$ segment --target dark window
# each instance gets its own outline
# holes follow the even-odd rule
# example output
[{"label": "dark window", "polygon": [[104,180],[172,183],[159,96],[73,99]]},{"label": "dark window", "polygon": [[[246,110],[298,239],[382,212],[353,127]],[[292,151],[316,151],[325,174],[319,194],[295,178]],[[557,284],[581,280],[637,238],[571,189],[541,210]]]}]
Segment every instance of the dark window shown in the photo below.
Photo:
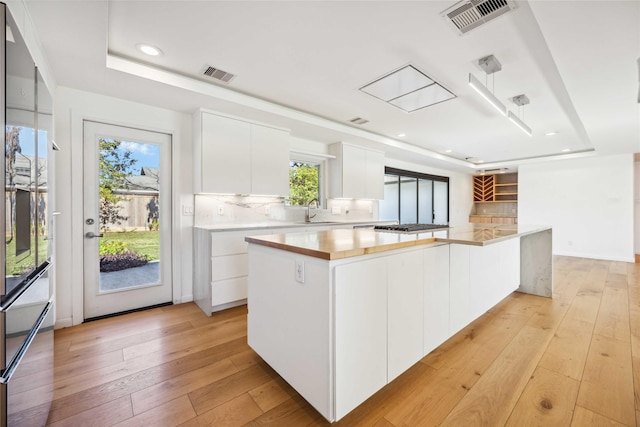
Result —
[{"label": "dark window", "polygon": [[449,178],[386,167],[385,168],[384,200],[380,201],[380,220],[394,220],[402,224],[420,223],[425,224],[447,224],[449,220]]}]

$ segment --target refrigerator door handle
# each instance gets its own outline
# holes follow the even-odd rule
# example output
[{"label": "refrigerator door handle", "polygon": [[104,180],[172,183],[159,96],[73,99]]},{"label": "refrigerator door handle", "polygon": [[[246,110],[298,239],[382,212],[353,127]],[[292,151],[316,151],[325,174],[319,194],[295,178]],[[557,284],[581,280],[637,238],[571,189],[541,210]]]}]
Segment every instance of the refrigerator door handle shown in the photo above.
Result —
[{"label": "refrigerator door handle", "polygon": [[17,368],[28,348],[34,339],[46,317],[53,306],[53,302],[49,301],[34,324],[29,334],[5,369],[1,374],[0,379],[0,384],[5,384],[9,382],[13,374]]}]

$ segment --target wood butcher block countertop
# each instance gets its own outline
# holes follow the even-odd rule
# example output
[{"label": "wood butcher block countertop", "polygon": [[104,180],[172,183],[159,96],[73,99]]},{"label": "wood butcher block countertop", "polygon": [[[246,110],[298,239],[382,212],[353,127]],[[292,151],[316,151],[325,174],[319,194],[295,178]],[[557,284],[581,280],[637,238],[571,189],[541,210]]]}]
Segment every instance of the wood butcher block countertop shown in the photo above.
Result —
[{"label": "wood butcher block countertop", "polygon": [[452,243],[482,246],[504,240],[551,229],[547,226],[486,224],[468,224],[461,226],[456,226],[446,230],[414,233],[404,233],[381,231],[370,229],[344,229],[255,236],[245,237],[247,242],[328,260],[335,260],[421,245],[426,245],[440,243]]}]

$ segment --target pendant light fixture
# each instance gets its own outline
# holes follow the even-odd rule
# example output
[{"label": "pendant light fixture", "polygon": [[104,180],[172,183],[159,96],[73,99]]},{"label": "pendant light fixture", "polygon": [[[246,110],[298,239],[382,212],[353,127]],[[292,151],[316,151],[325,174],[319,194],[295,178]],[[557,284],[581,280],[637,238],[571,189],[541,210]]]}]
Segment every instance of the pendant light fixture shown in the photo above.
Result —
[{"label": "pendant light fixture", "polygon": [[524,106],[529,104],[529,100],[524,94],[516,96],[511,99],[519,108],[519,112],[522,116],[514,114],[512,111],[508,111],[506,106],[494,95],[495,83],[495,73],[502,70],[500,62],[493,55],[489,55],[478,60],[478,66],[488,75],[493,75],[493,86],[491,91],[476,78],[473,74],[469,73],[469,85],[481,95],[484,99],[504,116],[505,116],[520,129],[529,136],[532,136],[532,129],[523,121],[524,117]]},{"label": "pendant light fixture", "polygon": [[[507,116],[507,108],[495,96],[493,92],[488,90],[486,86],[481,83],[473,74],[469,73],[469,85],[475,90],[491,105],[504,116]],[[486,75],[491,75],[501,70],[501,64],[494,55],[490,55],[482,58],[478,61],[478,65],[485,71]],[[493,88],[495,88],[495,76],[493,76],[494,81]]]},{"label": "pendant light fixture", "polygon": [[524,106],[529,104],[529,100],[527,96],[523,94],[512,97],[512,102],[518,106],[519,111],[522,110],[522,119],[515,114],[511,111],[508,112],[508,116],[509,120],[513,123],[526,134],[529,136],[532,136],[532,132],[531,128],[524,123]]}]

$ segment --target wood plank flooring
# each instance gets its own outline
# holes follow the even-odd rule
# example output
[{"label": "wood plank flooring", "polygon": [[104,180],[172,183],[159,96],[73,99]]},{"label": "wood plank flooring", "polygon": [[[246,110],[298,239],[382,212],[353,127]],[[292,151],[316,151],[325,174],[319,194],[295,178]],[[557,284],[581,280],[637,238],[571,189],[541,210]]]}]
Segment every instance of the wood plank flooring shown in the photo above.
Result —
[{"label": "wood plank flooring", "polygon": [[[559,257],[554,258],[555,292],[553,300],[515,292],[339,421],[338,426],[591,426],[602,425],[640,427],[640,264]],[[55,334],[55,371],[54,398],[48,422],[52,426],[259,426],[320,426],[329,424],[246,345],[246,307],[239,307],[205,317],[192,302],[121,316],[59,330]]]}]

